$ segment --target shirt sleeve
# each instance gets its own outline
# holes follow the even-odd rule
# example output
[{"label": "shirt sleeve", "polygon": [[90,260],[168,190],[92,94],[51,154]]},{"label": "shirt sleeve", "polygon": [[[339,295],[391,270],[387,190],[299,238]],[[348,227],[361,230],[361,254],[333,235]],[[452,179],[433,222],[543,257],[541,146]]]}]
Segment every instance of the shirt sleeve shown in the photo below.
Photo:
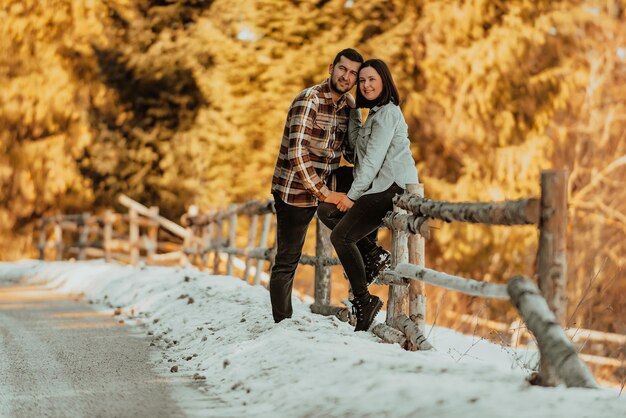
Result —
[{"label": "shirt sleeve", "polygon": [[353,163],[355,162],[355,151],[356,143],[358,136],[358,132],[362,125],[362,118],[360,109],[352,109],[350,110],[348,127],[347,138],[344,139],[343,154],[344,157],[348,162]]},{"label": "shirt sleeve", "polygon": [[321,200],[325,200],[326,197],[330,195],[330,191],[326,185],[321,180],[311,162],[308,146],[310,143],[313,126],[317,113],[317,103],[314,96],[310,96],[297,99],[290,110],[289,121],[289,144],[287,157],[292,167],[299,177],[303,185],[308,191]]},{"label": "shirt sleeve", "polygon": [[366,141],[366,150],[363,159],[358,161],[355,167],[354,181],[347,195],[351,200],[356,200],[369,188],[382,166],[394,135],[396,126],[398,121],[393,113],[381,109],[380,113],[373,118],[372,123],[372,129],[369,137]]}]

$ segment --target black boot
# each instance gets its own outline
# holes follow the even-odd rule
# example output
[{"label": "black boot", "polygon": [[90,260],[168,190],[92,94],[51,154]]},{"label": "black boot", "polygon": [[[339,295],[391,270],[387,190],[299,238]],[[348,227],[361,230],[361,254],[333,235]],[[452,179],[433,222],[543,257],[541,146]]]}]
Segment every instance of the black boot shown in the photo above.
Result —
[{"label": "black boot", "polygon": [[372,284],[383,272],[390,269],[391,265],[391,254],[378,245],[364,257],[365,270],[366,274],[366,281],[368,286]]},{"label": "black boot", "polygon": [[383,305],[382,300],[376,296],[366,293],[365,294],[354,298],[352,302],[353,304],[353,312],[357,320],[355,331],[367,331],[371,325],[377,313],[379,312]]}]

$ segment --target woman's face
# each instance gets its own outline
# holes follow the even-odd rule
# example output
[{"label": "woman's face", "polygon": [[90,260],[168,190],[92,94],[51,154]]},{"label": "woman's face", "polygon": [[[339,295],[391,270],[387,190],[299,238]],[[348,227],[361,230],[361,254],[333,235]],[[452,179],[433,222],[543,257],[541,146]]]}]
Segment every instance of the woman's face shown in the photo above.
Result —
[{"label": "woman's face", "polygon": [[377,72],[373,67],[366,67],[361,69],[359,73],[359,86],[361,93],[366,100],[372,101],[378,98],[382,92],[382,80],[380,76]]}]

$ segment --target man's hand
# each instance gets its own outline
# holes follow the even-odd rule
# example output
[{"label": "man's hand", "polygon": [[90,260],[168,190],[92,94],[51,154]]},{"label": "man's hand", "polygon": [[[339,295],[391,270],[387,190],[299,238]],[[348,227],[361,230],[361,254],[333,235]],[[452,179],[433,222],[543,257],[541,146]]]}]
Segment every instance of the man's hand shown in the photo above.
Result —
[{"label": "man's hand", "polygon": [[354,204],[354,202],[344,194],[341,195],[343,195],[340,200],[336,205],[339,211],[345,212],[349,210]]},{"label": "man's hand", "polygon": [[346,196],[345,193],[342,193],[331,191],[330,195],[323,200],[326,203],[337,204],[342,198]]}]

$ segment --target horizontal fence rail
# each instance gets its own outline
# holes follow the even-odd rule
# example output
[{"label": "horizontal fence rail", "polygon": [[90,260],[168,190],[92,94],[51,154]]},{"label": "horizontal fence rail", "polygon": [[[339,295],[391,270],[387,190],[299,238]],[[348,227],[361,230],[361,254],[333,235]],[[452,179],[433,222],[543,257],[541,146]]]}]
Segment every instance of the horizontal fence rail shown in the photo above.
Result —
[{"label": "horizontal fence rail", "polygon": [[438,219],[448,222],[461,222],[478,223],[490,225],[536,225],[539,221],[540,203],[539,199],[525,199],[513,201],[482,203],[460,202],[454,203],[442,201],[436,201],[410,194],[406,194],[397,198],[396,205],[400,208],[408,211],[417,216]]},{"label": "horizontal fence rail", "polygon": [[478,296],[486,298],[505,299],[511,299],[504,285],[463,278],[408,263],[400,263],[391,271],[385,272],[384,277],[381,281],[386,284],[397,285],[408,284],[408,280],[419,280],[429,284],[460,292],[472,296]]}]

